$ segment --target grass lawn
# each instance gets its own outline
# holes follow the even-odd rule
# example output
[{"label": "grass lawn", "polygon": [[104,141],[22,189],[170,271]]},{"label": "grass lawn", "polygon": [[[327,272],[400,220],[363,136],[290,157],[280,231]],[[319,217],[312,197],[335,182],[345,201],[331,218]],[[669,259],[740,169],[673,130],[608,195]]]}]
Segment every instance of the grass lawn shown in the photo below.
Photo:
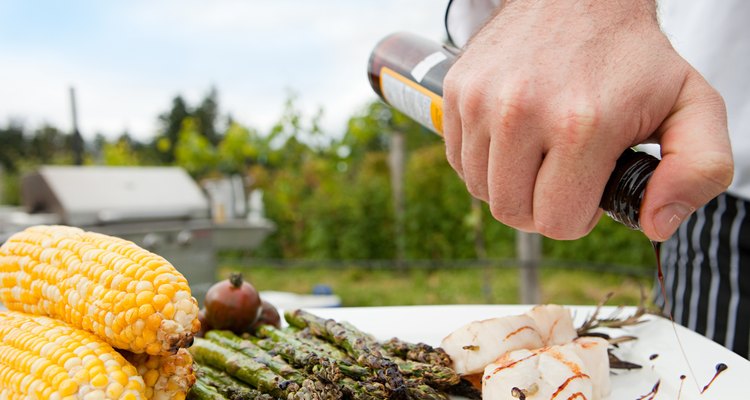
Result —
[{"label": "grass lawn", "polygon": [[[275,290],[309,294],[317,283],[328,285],[342,300],[342,306],[376,306],[454,304],[515,304],[519,302],[517,269],[499,268],[493,269],[471,268],[415,269],[402,272],[390,269],[370,269],[358,267],[344,268],[291,268],[262,266],[242,267],[227,265],[220,269],[220,277],[225,277],[232,271],[239,271],[259,290]],[[598,271],[547,268],[541,270],[540,277],[542,302],[562,304],[596,304],[610,292],[616,294],[608,304],[615,305],[637,305],[640,297],[640,286],[651,292],[652,279],[630,277]]]}]

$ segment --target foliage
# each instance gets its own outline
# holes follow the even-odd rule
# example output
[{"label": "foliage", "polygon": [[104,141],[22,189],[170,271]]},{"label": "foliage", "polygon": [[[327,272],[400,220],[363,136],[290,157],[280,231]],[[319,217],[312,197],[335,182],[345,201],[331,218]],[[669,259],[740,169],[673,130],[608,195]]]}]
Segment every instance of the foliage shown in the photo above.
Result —
[{"label": "foliage", "polygon": [[247,166],[248,160],[257,159],[259,152],[257,142],[259,141],[257,132],[248,129],[235,122],[231,122],[222,140],[217,147],[217,151],[221,156],[218,162],[219,169],[223,172],[229,174],[233,174],[242,173]]},{"label": "foliage", "polygon": [[125,138],[119,138],[115,143],[106,142],[102,144],[102,158],[104,165],[113,166],[135,166],[143,164],[138,153],[134,151],[129,140]]},{"label": "foliage", "polygon": [[578,240],[561,242],[547,239],[543,243],[543,252],[545,257],[562,260],[586,260],[591,263],[625,265],[651,266],[655,265],[655,258],[654,251],[648,239],[642,232],[632,230],[616,222],[608,217],[602,217],[592,233]]},{"label": "foliage", "polygon": [[[286,268],[258,264],[251,266],[244,264],[226,263],[220,272],[220,277],[228,276],[231,271],[239,271],[259,290],[287,291],[294,293],[311,293],[315,285],[326,285],[340,298],[343,306],[379,306],[449,304],[516,304],[519,298],[519,278],[516,268],[492,268],[488,273],[480,268],[413,269],[405,272],[394,269],[366,269],[360,266]],[[620,305],[637,305],[640,299],[640,287],[649,288],[653,285],[652,279],[630,277],[599,271],[589,271],[573,269],[543,268],[540,274],[540,287],[542,302],[555,302],[561,304],[596,304],[612,291],[615,295],[609,303]],[[485,291],[487,281],[489,292]]]},{"label": "foliage", "polygon": [[407,165],[406,182],[407,207],[406,211],[407,251],[408,258],[448,259],[475,258],[470,227],[464,221],[471,211],[471,198],[461,181],[446,162],[443,144],[434,144],[413,152]]},{"label": "foliage", "polygon": [[194,176],[201,176],[215,169],[218,163],[218,156],[214,148],[207,138],[200,133],[198,120],[192,117],[188,117],[183,120],[182,126],[178,134],[178,140],[174,147],[174,154],[175,164],[182,167]]},{"label": "foliage", "polygon": [[22,157],[24,157],[27,150],[24,139],[24,129],[22,125],[15,121],[11,121],[6,128],[0,129],[0,143],[3,143],[0,147],[0,167],[4,168],[7,171],[14,172],[16,169],[16,161]]},{"label": "foliage", "polygon": [[[152,141],[143,143],[133,139],[126,133],[112,141],[100,135],[87,146],[86,162],[109,165],[178,165],[186,169],[196,180],[223,175],[242,175],[251,189],[263,189],[266,216],[276,224],[276,230],[253,255],[283,259],[393,259],[396,255],[396,242],[404,243],[406,260],[467,260],[485,256],[485,249],[479,251],[477,243],[483,243],[489,259],[514,258],[516,232],[492,219],[486,205],[474,207],[464,185],[446,162],[443,143],[439,137],[380,102],[373,102],[351,117],[341,138],[326,134],[320,127],[321,112],[307,117],[296,107],[294,95],[290,96],[278,121],[268,132],[262,132],[221,115],[216,91],[212,89],[197,106],[189,105],[180,95],[174,98],[168,111],[159,116],[160,129]],[[18,176],[42,164],[71,164],[71,136],[49,125],[31,131],[12,121],[0,131],[0,164],[5,170],[3,203],[18,204]],[[543,240],[544,258],[647,267],[653,264],[653,253],[643,235],[604,218],[590,235],[577,241],[563,242]],[[389,160],[391,136],[398,132],[406,137],[405,206],[405,224],[402,231],[396,225]]]}]

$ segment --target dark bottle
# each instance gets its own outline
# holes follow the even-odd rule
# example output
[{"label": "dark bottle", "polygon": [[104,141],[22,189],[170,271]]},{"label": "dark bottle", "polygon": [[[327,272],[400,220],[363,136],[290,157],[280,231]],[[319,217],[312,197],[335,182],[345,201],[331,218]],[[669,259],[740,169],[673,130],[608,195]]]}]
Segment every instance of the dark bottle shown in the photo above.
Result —
[{"label": "dark bottle", "polygon": [[[377,44],[371,54],[368,65],[368,74],[370,83],[373,89],[384,101],[426,127],[442,136],[442,87],[444,77],[455,60],[455,50],[410,33],[396,33],[386,37]],[[617,161],[616,166],[607,183],[599,206],[613,219],[633,229],[640,229],[639,217],[641,204],[647,183],[658,163],[658,159],[646,153],[627,149]]]}]

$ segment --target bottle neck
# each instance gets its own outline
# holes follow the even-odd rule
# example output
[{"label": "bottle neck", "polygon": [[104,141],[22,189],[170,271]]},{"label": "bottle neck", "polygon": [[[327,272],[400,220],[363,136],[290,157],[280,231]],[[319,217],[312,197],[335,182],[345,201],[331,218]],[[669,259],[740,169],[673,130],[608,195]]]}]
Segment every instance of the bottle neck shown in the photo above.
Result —
[{"label": "bottle neck", "polygon": [[640,210],[647,183],[659,162],[658,159],[645,152],[637,152],[629,148],[618,159],[614,170],[607,183],[599,206],[613,219],[632,229],[640,230]]}]

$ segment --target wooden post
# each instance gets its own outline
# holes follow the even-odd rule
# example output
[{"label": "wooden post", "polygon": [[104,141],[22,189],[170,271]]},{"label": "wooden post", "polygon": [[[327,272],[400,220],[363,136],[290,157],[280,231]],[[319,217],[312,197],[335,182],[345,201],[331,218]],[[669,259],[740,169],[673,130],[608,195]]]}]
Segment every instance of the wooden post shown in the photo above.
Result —
[{"label": "wooden post", "polygon": [[519,269],[520,285],[520,302],[523,304],[538,304],[540,300],[540,295],[538,273],[538,269],[541,259],[541,235],[534,233],[529,233],[517,231],[516,238],[517,252],[520,270]]},{"label": "wooden post", "polygon": [[483,220],[483,202],[477,198],[471,197],[471,210],[474,240],[474,247],[477,260],[483,264],[482,269],[482,283],[481,288],[484,299],[486,303],[490,304],[494,302],[494,297],[492,292],[493,270],[493,266],[486,262],[486,246],[484,237]]},{"label": "wooden post", "polygon": [[72,86],[69,90],[70,94],[70,99],[72,119],[72,148],[74,159],[74,164],[79,166],[83,164],[83,158],[84,146],[82,137],[78,129],[78,121],[76,99],[75,90]]},{"label": "wooden post", "polygon": [[391,176],[391,185],[394,214],[395,230],[396,262],[398,267],[402,267],[405,257],[405,249],[406,245],[405,232],[405,199],[404,186],[406,157],[405,134],[397,130],[392,132],[390,137],[389,160]]},{"label": "wooden post", "polygon": [[5,172],[4,168],[1,164],[0,167],[0,205],[2,205],[5,201]]}]

